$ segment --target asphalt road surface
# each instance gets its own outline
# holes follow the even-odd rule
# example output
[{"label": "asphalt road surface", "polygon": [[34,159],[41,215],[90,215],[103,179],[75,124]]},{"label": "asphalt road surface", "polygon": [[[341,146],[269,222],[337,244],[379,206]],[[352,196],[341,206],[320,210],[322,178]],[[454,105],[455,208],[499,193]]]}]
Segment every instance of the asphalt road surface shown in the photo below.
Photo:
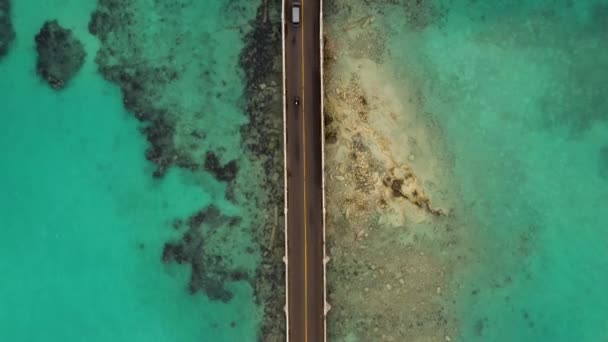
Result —
[{"label": "asphalt road surface", "polygon": [[[287,249],[288,271],[287,278],[288,296],[287,301],[289,342],[325,342],[325,329],[324,266],[323,223],[322,156],[320,46],[320,0],[300,0],[301,8],[301,21],[299,25],[292,24],[292,8],[293,0],[285,0],[284,45],[286,137],[287,211]],[[299,104],[295,103],[298,98]]]}]

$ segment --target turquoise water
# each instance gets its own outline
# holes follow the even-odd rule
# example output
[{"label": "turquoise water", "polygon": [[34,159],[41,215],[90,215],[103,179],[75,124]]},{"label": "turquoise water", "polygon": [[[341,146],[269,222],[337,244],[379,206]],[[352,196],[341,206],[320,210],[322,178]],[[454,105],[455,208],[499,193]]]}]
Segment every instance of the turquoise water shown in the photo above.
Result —
[{"label": "turquoise water", "polygon": [[[470,257],[460,265],[455,287],[459,288],[453,310],[459,318],[460,335],[451,340],[474,341],[608,341],[608,298],[604,289],[608,279],[608,119],[608,42],[608,6],[602,1],[553,2],[455,1],[448,3],[428,2],[416,18],[397,7],[375,18],[391,29],[388,58],[401,78],[416,86],[425,97],[425,111],[440,123],[443,137],[454,158],[453,178],[460,191],[462,206],[454,209],[464,228],[475,240]],[[64,340],[111,341],[247,341],[256,335],[261,317],[248,282],[235,281],[225,284],[235,297],[227,303],[211,300],[203,293],[188,294],[189,268],[160,262],[163,245],[182,236],[171,227],[175,218],[185,219],[208,204],[216,204],[225,214],[246,217],[245,208],[225,200],[225,184],[206,174],[171,168],[162,180],[151,177],[155,165],[145,160],[146,138],[137,132],[142,125],[124,110],[119,88],[100,77],[93,59],[100,43],[86,29],[96,1],[13,1],[13,23],[17,36],[8,55],[0,60],[1,150],[4,163],[0,173],[1,196],[0,269],[5,278],[0,284],[0,339],[16,341]],[[176,93],[184,93],[181,103],[189,119],[182,129],[215,117],[208,144],[234,158],[242,158],[237,131],[246,118],[232,102],[239,98],[241,77],[234,65],[240,47],[239,31],[221,27],[222,3],[213,1],[191,12],[188,20],[206,22],[191,37],[217,36],[204,42],[221,44],[221,48],[196,52],[215,61],[209,65],[220,71],[201,85],[214,100],[197,102],[198,77],[180,79],[161,100],[174,105]],[[88,53],[86,63],[66,89],[56,93],[35,74],[34,36],[45,20],[57,19],[83,41]],[[242,235],[221,247],[236,247],[229,257],[248,270],[256,269],[258,256],[242,253],[250,238]],[[176,65],[196,68],[184,53],[190,46],[181,49]],[[211,90],[226,79],[224,103]],[[197,106],[213,107],[202,119],[191,114]],[[155,21],[162,14],[141,12],[141,16]],[[147,45],[157,40],[151,27]],[[156,51],[164,52],[171,44],[162,45]]]},{"label": "turquoise water", "polygon": [[[196,173],[172,167],[162,179],[152,178],[154,166],[144,158],[148,144],[139,129],[143,125],[124,109],[119,88],[101,78],[94,60],[100,42],[86,30],[91,13],[96,7],[95,0],[77,1],[62,0],[46,1],[13,1],[12,14],[16,37],[7,56],[0,61],[0,118],[0,150],[3,161],[0,171],[0,217],[0,273],[4,276],[0,286],[0,341],[254,341],[260,322],[260,308],[254,301],[252,288],[247,281],[230,281],[225,285],[235,296],[228,302],[210,300],[202,291],[193,295],[188,292],[189,267],[162,263],[161,258],[164,243],[179,239],[183,232],[175,231],[171,224],[176,218],[185,219],[202,208],[214,203],[225,215],[246,217],[245,209],[225,199],[225,185],[204,172]],[[36,75],[35,35],[45,21],[56,19],[84,43],[87,53],[85,65],[64,90],[55,91]],[[230,57],[218,56],[217,60],[223,61],[219,76],[231,81],[229,102],[242,95],[241,74],[234,65],[241,46],[238,31],[227,32],[221,49]],[[244,234],[217,246],[249,272],[255,271],[259,256],[245,254],[242,247],[251,239]],[[224,106],[214,103],[225,124],[212,132],[214,136],[232,135],[245,120],[244,115],[234,104]],[[223,3],[216,1],[197,17],[208,24],[199,29],[216,33]],[[242,155],[242,151],[227,151],[232,155]]]},{"label": "turquoise water", "polygon": [[390,29],[388,58],[401,78],[415,85],[423,94],[425,112],[440,123],[443,137],[453,156],[453,181],[460,190],[461,208],[455,208],[455,217],[462,221],[459,227],[476,240],[471,257],[461,261],[455,286],[459,288],[454,310],[459,320],[460,341],[608,341],[608,296],[605,289],[608,279],[608,88],[608,4],[604,1],[454,1],[449,3],[430,2],[415,26],[396,9],[380,20]]}]

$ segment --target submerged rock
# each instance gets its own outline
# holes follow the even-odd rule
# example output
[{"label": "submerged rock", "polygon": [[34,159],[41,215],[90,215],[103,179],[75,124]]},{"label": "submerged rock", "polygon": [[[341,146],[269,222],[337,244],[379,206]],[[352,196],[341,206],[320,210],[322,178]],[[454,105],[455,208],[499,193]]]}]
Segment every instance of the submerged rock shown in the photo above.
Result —
[{"label": "submerged rock", "polygon": [[15,33],[12,24],[10,13],[10,0],[0,0],[0,58],[1,58],[8,53],[10,44],[11,44],[15,37]]},{"label": "submerged rock", "polygon": [[443,216],[448,214],[443,209],[433,207],[429,197],[426,193],[420,182],[408,166],[393,167],[383,180],[384,185],[390,188],[394,197],[402,197],[418,207],[436,216]]},{"label": "submerged rock", "polygon": [[60,89],[64,87],[70,79],[74,77],[84,63],[86,53],[83,45],[78,39],[73,36],[72,31],[63,27],[55,20],[45,22],[35,38],[38,55],[37,66],[37,73],[49,83],[49,85],[55,89]]}]

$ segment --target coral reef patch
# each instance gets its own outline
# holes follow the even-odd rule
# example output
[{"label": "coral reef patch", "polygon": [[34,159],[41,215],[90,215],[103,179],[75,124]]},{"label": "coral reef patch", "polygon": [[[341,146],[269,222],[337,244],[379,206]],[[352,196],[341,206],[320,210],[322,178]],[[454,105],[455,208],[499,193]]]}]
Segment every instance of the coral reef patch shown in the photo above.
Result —
[{"label": "coral reef patch", "polygon": [[12,25],[11,14],[11,5],[10,0],[0,0],[0,58],[4,57],[8,53],[10,45],[15,38],[15,33]]},{"label": "coral reef patch", "polygon": [[59,24],[57,20],[46,21],[35,38],[38,56],[36,68],[38,74],[54,89],[60,89],[66,86],[69,81],[76,75],[84,63],[86,57],[86,53],[83,44],[73,35],[71,30],[63,27]]}]

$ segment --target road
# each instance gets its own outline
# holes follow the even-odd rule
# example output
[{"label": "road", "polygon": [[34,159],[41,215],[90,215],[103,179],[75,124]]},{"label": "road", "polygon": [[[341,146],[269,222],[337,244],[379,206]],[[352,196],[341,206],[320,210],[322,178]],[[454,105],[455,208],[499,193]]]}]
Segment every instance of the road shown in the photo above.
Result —
[{"label": "road", "polygon": [[[287,278],[287,326],[289,342],[325,342],[325,294],[323,186],[321,88],[321,54],[320,50],[321,0],[301,0],[301,22],[298,26],[291,23],[291,10],[293,0],[284,0],[284,6],[284,62],[285,120],[286,204],[287,211],[286,222]],[[295,98],[299,98],[299,106],[294,103]]]}]

